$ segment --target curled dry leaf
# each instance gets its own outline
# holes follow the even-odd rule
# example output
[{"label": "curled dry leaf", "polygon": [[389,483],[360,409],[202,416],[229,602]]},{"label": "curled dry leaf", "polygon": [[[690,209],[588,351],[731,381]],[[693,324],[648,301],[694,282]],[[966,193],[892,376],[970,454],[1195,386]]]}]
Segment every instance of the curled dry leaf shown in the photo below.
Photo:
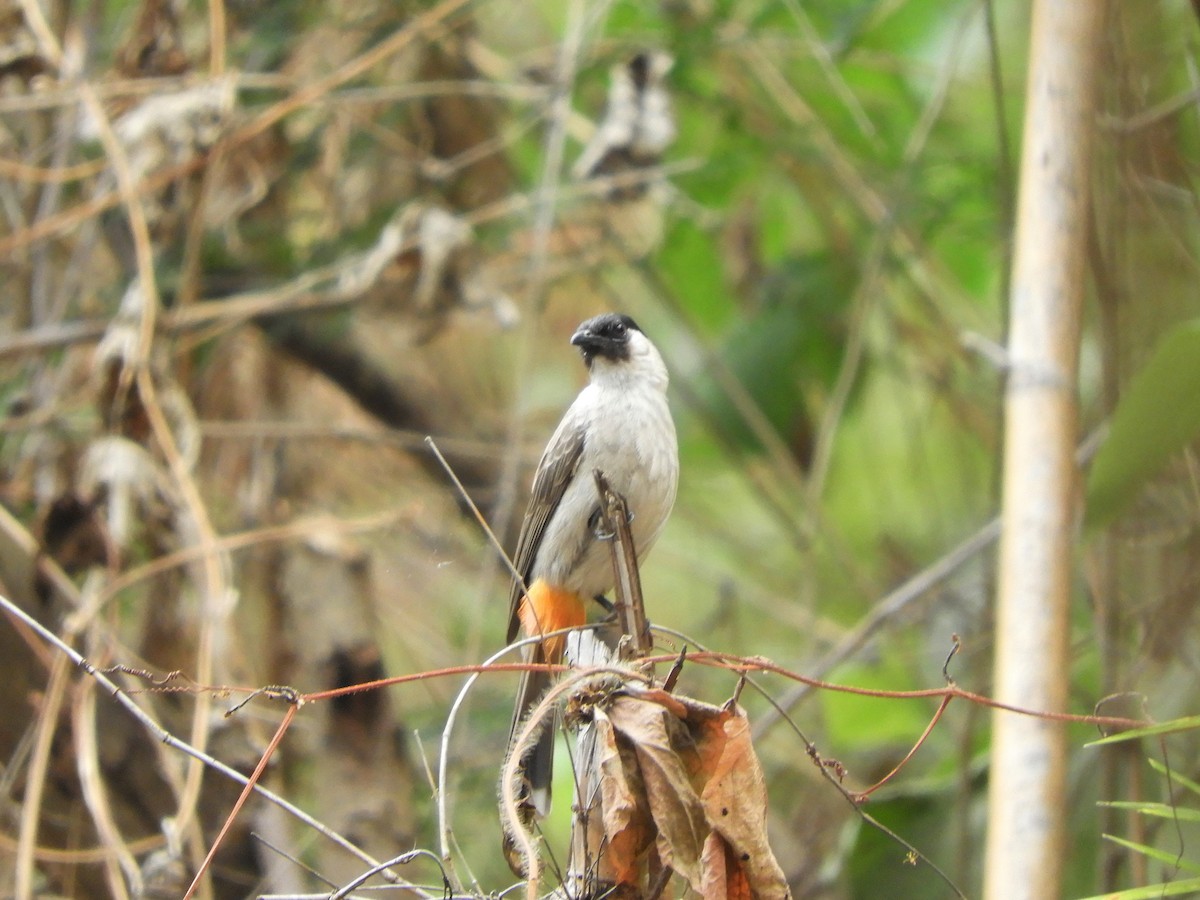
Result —
[{"label": "curled dry leaf", "polygon": [[753,894],[750,888],[749,881],[732,848],[716,831],[709,834],[702,856],[703,880],[701,895],[706,900],[751,900]]},{"label": "curled dry leaf", "polygon": [[748,881],[753,895],[761,898],[790,896],[786,880],[769,847],[766,828],[767,793],[763,774],[752,745],[749,721],[741,709],[736,707],[704,721],[705,738],[701,744],[706,762],[701,798],[708,820],[727,845],[726,860],[733,858]]},{"label": "curled dry leaf", "polygon": [[[138,368],[141,343],[141,321],[146,297],[136,276],[127,288],[119,307],[97,347],[93,359],[93,376],[97,383],[98,410],[107,428],[145,446],[150,446],[150,427],[133,373]],[[200,430],[194,408],[184,389],[173,379],[161,374],[169,368],[156,358],[153,374],[157,402],[172,433],[176,448],[186,468],[192,470],[199,457],[201,442]]]},{"label": "curled dry leaf", "polygon": [[84,496],[95,498],[103,510],[109,537],[118,548],[125,549],[134,541],[141,522],[169,520],[170,503],[165,499],[170,496],[169,483],[151,455],[141,446],[123,437],[107,436],[93,441],[87,448],[82,459],[79,476],[79,491]]},{"label": "curled dry leaf", "polygon": [[376,243],[340,276],[334,290],[337,295],[347,299],[367,294],[377,299],[379,308],[413,313],[435,322],[454,308],[490,311],[500,325],[508,327],[516,323],[516,306],[509,297],[494,287],[483,270],[475,246],[473,230],[463,219],[440,207],[414,202],[396,213],[380,233]]},{"label": "curled dry leaf", "polygon": [[28,86],[34,77],[50,71],[51,65],[40,53],[36,38],[28,28],[20,4],[11,0],[0,0],[0,80],[12,76]]},{"label": "curled dry leaf", "polygon": [[700,857],[709,828],[700,799],[692,786],[682,750],[685,743],[685,732],[679,719],[661,705],[631,696],[617,697],[609,712],[615,728],[636,749],[636,758],[646,790],[646,799],[658,832],[657,846],[660,859],[698,889],[701,882]]},{"label": "curled dry leaf", "polygon": [[602,741],[609,742],[602,723],[611,722],[613,737],[600,756],[601,793],[610,869],[620,882],[639,877],[641,861],[648,841],[632,827],[644,828],[635,811],[648,807],[660,860],[688,881],[692,889],[706,898],[739,897],[778,900],[791,897],[786,880],[766,841],[766,785],[752,745],[748,720],[740,708],[717,707],[680,696],[628,687],[626,693],[615,697],[606,711],[596,713]]},{"label": "curled dry leaf", "polygon": [[[185,90],[153,94],[113,119],[113,131],[124,152],[132,181],[139,182],[164,169],[187,163],[211,149],[223,134],[230,123],[236,100],[236,81],[231,75]],[[143,210],[154,235],[158,236],[181,218],[190,199],[172,185],[142,197]],[[99,125],[85,106],[81,114],[80,140],[96,141],[102,132]]]},{"label": "curled dry leaf", "polygon": [[603,830],[608,844],[600,862],[601,877],[615,884],[629,884],[638,881],[646,851],[654,839],[654,824],[646,799],[646,792],[634,750],[627,742],[619,742],[612,722],[604,711],[597,711],[593,725],[596,730],[596,743],[599,755],[600,793]]}]

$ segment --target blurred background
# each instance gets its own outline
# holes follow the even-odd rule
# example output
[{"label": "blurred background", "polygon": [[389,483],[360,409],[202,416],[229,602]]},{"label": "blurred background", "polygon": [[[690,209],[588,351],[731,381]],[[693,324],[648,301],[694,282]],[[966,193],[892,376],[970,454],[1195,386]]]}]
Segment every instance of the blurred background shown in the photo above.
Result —
[{"label": "blurred background", "polygon": [[[507,571],[423,438],[430,434],[503,544],[511,547],[540,449],[587,375],[568,339],[579,320],[609,309],[631,314],[665,354],[681,441],[682,477],[676,512],[642,572],[648,612],[666,652],[703,645],[846,684],[893,690],[941,687],[943,662],[963,688],[988,693],[1008,277],[1027,65],[1029,3],[980,0],[453,0],[414,2],[32,0],[0,6],[0,483],[3,593],[116,677],[172,733],[249,773],[284,710],[262,699],[225,718],[233,699],[194,686],[283,684],[310,691],[482,662],[505,644]],[[0,877],[21,896],[181,896],[239,789],[162,745],[11,618],[0,624]],[[867,811],[942,870],[944,878],[858,814],[813,766],[805,738],[859,790],[886,774],[919,739],[937,703],[867,698],[756,678],[792,721],[750,687],[742,692],[768,783],[772,845],[797,898],[976,896],[981,873],[989,713],[958,702]],[[1082,434],[1096,434],[1164,332],[1198,314],[1197,10],[1166,1],[1112,4],[1105,39],[1081,373]],[[1179,453],[1078,549],[1071,711],[1173,717],[1196,709],[1197,472]],[[466,676],[455,673],[304,706],[262,780],[379,859],[440,844],[434,785],[443,728]],[[1070,897],[1176,876],[1200,856],[1188,828],[1096,802],[1189,799],[1152,767],[1158,745],[1087,751],[1094,728],[1072,731]],[[510,887],[494,801],[516,675],[487,674],[470,689],[449,743],[447,796],[455,877],[480,892]],[[224,840],[202,896],[314,891],[347,881],[365,865],[256,797]],[[735,675],[691,664],[679,690],[716,704],[733,694]],[[1200,759],[1187,734],[1171,738],[1169,765],[1195,778]],[[565,756],[551,845],[567,830],[570,769]],[[438,868],[421,859],[399,871],[440,897]],[[1163,860],[1100,839],[1107,832],[1164,852]]]}]

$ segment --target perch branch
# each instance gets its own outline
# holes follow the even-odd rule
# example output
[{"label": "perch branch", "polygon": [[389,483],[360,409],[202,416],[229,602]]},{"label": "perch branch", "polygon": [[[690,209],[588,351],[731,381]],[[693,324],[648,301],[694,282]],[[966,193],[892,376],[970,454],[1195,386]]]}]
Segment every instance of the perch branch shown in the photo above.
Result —
[{"label": "perch branch", "polygon": [[615,582],[615,608],[623,634],[629,637],[633,656],[639,659],[648,654],[651,648],[651,639],[645,612],[636,551],[630,529],[630,517],[625,499],[612,489],[604,473],[597,469],[593,473],[601,502],[600,510],[605,531],[611,536],[610,546]]}]

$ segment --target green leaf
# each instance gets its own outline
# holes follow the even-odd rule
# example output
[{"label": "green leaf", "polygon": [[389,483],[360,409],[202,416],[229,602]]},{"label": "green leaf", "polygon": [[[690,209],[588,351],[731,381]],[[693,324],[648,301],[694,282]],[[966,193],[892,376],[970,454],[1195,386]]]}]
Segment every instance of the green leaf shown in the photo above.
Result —
[{"label": "green leaf", "polygon": [[1135,739],[1192,730],[1200,728],[1200,716],[1190,716],[1155,724],[1150,726],[1123,731],[1089,743],[1084,746],[1092,747],[1118,743]]},{"label": "green leaf", "polygon": [[1163,803],[1138,801],[1100,801],[1098,805],[1110,808],[1133,812],[1146,816],[1190,822],[1200,821],[1200,810],[1185,808]]},{"label": "green leaf", "polygon": [[678,298],[685,298],[688,311],[693,320],[703,329],[716,329],[722,326],[729,315],[729,306],[724,288],[725,278],[722,270],[721,253],[714,235],[700,228],[689,220],[679,220],[671,230],[655,261]]},{"label": "green leaf", "polygon": [[1118,845],[1139,853],[1170,867],[1189,872],[1200,872],[1200,866],[1187,860],[1179,858],[1178,853],[1168,853],[1156,848],[1134,842],[1109,834],[1104,834],[1102,838]]},{"label": "green leaf", "polygon": [[1184,776],[1177,771],[1168,769],[1161,761],[1150,757],[1148,761],[1151,767],[1157,772],[1170,780],[1173,785],[1182,786],[1192,793],[1200,797],[1200,783],[1192,780]]},{"label": "green leaf", "polygon": [[1170,457],[1181,449],[1200,432],[1200,319],[1176,326],[1164,336],[1144,367],[1133,379],[1113,414],[1109,436],[1098,452],[1088,477],[1086,522],[1089,528],[1099,528],[1118,516],[1151,476],[1157,473]]},{"label": "green leaf", "polygon": [[[719,354],[731,373],[778,434],[803,458],[809,449],[813,427],[810,410],[800,386],[831,385],[836,377],[844,337],[843,304],[848,291],[838,280],[836,265],[827,257],[795,257],[772,269],[759,280],[760,302],[752,316],[736,323],[730,329]],[[760,444],[741,411],[715,376],[701,375],[695,390],[713,420],[719,423],[728,438],[744,448],[758,449]]]},{"label": "green leaf", "polygon": [[1183,881],[1170,882],[1130,889],[1113,893],[1106,893],[1086,898],[1082,900],[1150,900],[1161,897],[1186,895],[1200,890],[1200,878]]}]

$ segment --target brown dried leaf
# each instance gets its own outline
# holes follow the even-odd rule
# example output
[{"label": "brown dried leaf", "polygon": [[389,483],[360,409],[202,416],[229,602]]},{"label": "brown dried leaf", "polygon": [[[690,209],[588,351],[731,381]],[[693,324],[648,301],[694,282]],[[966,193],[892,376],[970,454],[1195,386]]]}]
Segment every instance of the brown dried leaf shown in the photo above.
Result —
[{"label": "brown dried leaf", "polygon": [[637,883],[645,852],[653,840],[654,828],[645,797],[645,787],[633,747],[618,740],[612,723],[605,712],[597,709],[593,723],[596,732],[603,826],[607,848],[603,856],[601,876],[617,884]]},{"label": "brown dried leaf", "polygon": [[[671,715],[680,720],[687,720],[692,717],[697,706],[702,707],[706,706],[688,698],[672,694],[660,689],[654,688],[650,689],[634,689],[633,695],[640,700],[656,704],[665,708]],[[716,712],[720,710],[716,707],[709,707]]]},{"label": "brown dried leaf", "polygon": [[637,697],[627,696],[616,698],[608,713],[618,733],[634,747],[645,785],[646,796],[654,822],[658,829],[657,850],[662,861],[686,879],[699,892],[701,883],[700,855],[709,829],[700,799],[692,787],[679,747],[690,742],[681,723],[662,706]]},{"label": "brown dried leaf", "polygon": [[749,883],[743,868],[729,844],[716,832],[711,832],[706,842],[702,856],[703,876],[703,888],[701,893],[705,900],[751,900],[752,894]]},{"label": "brown dried leaf", "polygon": [[108,541],[102,519],[96,508],[97,499],[68,492],[57,497],[41,515],[36,530],[43,550],[69,574],[76,574],[90,566],[103,565],[108,561]]},{"label": "brown dried leaf", "polygon": [[710,824],[729,845],[733,856],[743,866],[755,898],[788,898],[790,894],[786,878],[770,850],[766,826],[767,794],[764,777],[753,748],[749,722],[743,710],[735,708],[719,719],[706,722],[704,748],[701,752],[706,761],[706,782],[701,792],[701,800]]},{"label": "brown dried leaf", "polygon": [[159,526],[171,519],[172,493],[166,474],[147,450],[135,442],[119,436],[103,436],[88,445],[81,461],[77,488],[83,496],[92,498],[103,514],[108,536],[117,549],[127,550],[149,522]]},{"label": "brown dried leaf", "polygon": [[[664,862],[689,879],[692,888],[706,897],[738,897],[743,889],[759,900],[773,900],[791,897],[787,882],[766,841],[766,784],[752,744],[748,719],[740,708],[719,707],[679,695],[649,689],[623,699],[622,711],[625,716],[617,726],[638,748],[644,776],[646,763],[641,751],[658,731],[670,737],[673,763],[654,756],[655,764],[666,773],[686,772],[686,787],[678,777],[660,780],[658,790],[674,792],[675,804],[689,810],[697,798],[704,813],[700,846],[693,870],[680,867],[679,861],[689,862],[692,843],[680,844],[689,851],[681,857],[668,855],[660,838],[659,846]],[[660,829],[659,808],[672,809],[673,804],[663,797],[656,798],[649,775],[646,776],[651,806]]]},{"label": "brown dried leaf", "polygon": [[178,13],[169,0],[145,0],[140,11],[135,25],[124,44],[117,52],[117,72],[124,77],[158,77],[182,74],[188,70],[189,64],[184,48]]},{"label": "brown dried leaf", "polygon": [[[600,872],[609,884],[642,884],[649,849],[655,851],[661,862],[687,880],[691,889],[705,898],[729,897],[762,900],[786,900],[791,897],[787,882],[766,841],[766,784],[752,746],[748,721],[742,709],[716,706],[659,690],[644,690],[629,684],[608,706],[595,705],[595,740],[586,770],[599,780],[605,850],[600,859]],[[583,785],[595,784],[585,776]]]},{"label": "brown dried leaf", "polygon": [[37,40],[26,24],[24,15],[19,4],[11,2],[0,3],[0,80],[11,75],[23,81],[28,86],[35,76],[50,71],[52,67],[39,51]]}]

